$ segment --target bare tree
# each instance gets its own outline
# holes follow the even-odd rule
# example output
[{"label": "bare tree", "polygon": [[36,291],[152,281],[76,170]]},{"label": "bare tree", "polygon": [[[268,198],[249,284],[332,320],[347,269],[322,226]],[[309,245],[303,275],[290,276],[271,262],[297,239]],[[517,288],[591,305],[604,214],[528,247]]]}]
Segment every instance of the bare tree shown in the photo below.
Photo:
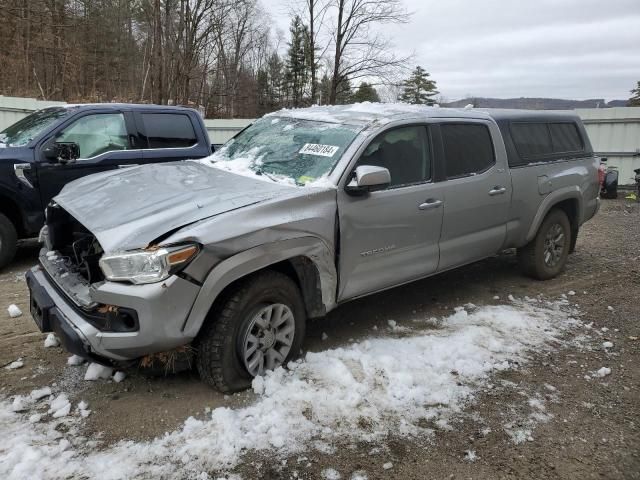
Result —
[{"label": "bare tree", "polygon": [[[328,42],[321,42],[320,37],[322,31],[325,25],[325,18],[329,9],[330,4],[330,0],[298,0],[298,4],[292,12],[292,15],[300,15],[305,21],[308,27],[306,44],[307,52],[307,59],[310,75],[310,103],[315,104],[318,93],[319,80],[318,79],[318,74],[320,63],[329,46]],[[320,45],[324,43],[324,47]]]},{"label": "bare tree", "polygon": [[[286,81],[292,70],[279,54],[282,45],[288,42],[283,33],[272,30],[268,13],[262,7],[267,0],[0,0],[0,94],[81,102],[108,101],[166,103],[180,103],[200,108],[210,116],[224,117],[243,116],[252,117],[287,105],[291,101]],[[333,76],[333,101],[343,102],[350,94],[349,82],[366,75],[384,76],[385,67],[401,61],[391,57],[387,40],[371,33],[370,25],[404,20],[399,0],[289,0],[295,5],[304,25],[303,32],[304,68],[307,72],[297,92],[297,105],[331,101],[330,86]],[[326,55],[336,45],[336,51]]]},{"label": "bare tree", "polygon": [[331,4],[335,12],[335,22],[332,31],[334,45],[333,72],[330,91],[329,103],[335,103],[340,87],[348,80],[352,80],[364,77],[385,77],[399,67],[405,68],[410,57],[398,57],[391,50],[391,43],[382,35],[374,31],[374,25],[397,23],[403,23],[408,21],[408,14],[402,6],[401,0],[331,0]]}]

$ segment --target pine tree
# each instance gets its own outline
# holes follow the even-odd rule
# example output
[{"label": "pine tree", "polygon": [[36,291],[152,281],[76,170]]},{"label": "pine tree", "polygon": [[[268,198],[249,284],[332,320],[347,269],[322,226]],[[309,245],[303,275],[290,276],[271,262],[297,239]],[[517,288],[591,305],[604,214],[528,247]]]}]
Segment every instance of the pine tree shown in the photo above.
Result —
[{"label": "pine tree", "polygon": [[339,81],[337,85],[336,96],[336,105],[347,104],[353,103],[353,99],[352,101],[353,94],[350,79],[346,78]]},{"label": "pine tree", "polygon": [[296,15],[292,20],[290,28],[291,38],[288,44],[289,48],[287,53],[286,72],[286,77],[287,89],[290,95],[292,106],[297,107],[302,105],[304,96],[305,88],[308,82],[308,66],[307,62],[308,54],[306,40],[308,37],[307,27],[303,24],[301,18]]},{"label": "pine tree", "polygon": [[331,86],[331,80],[326,71],[320,80],[318,89],[319,93],[318,103],[321,105],[328,105],[329,101]]},{"label": "pine tree", "polygon": [[401,102],[416,104],[435,105],[435,100],[433,97],[439,93],[436,89],[436,82],[428,78],[430,75],[421,67],[418,65],[409,78],[403,82],[403,92],[400,97]]},{"label": "pine tree", "polygon": [[312,37],[313,32],[305,25],[305,37],[304,41],[305,63],[306,69],[307,67],[309,88],[308,93],[309,98],[308,99],[310,104],[314,104],[317,102],[318,90],[320,83],[317,78],[318,71],[320,67],[319,49],[316,45],[315,41]]},{"label": "pine tree", "polygon": [[631,97],[628,101],[627,106],[640,106],[640,81],[638,81],[636,88],[632,90],[631,91],[632,96]]},{"label": "pine tree", "polygon": [[355,103],[362,102],[380,102],[380,98],[375,88],[366,82],[361,82],[361,84],[353,95],[351,101]]},{"label": "pine tree", "polygon": [[257,82],[257,114],[260,115],[274,111],[281,107],[282,101],[282,93],[284,84],[283,73],[284,65],[277,52],[273,52],[268,58],[266,63],[257,73],[256,84]]}]

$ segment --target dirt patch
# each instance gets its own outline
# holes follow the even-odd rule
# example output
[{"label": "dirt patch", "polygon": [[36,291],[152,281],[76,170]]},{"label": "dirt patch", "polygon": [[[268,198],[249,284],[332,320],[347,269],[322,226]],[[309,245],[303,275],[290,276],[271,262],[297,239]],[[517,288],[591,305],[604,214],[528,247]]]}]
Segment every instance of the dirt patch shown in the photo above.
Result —
[{"label": "dirt patch", "polygon": [[[506,303],[508,295],[554,298],[564,295],[582,311],[581,321],[591,325],[591,349],[566,349],[538,356],[526,368],[497,375],[492,388],[483,390],[450,429],[435,429],[434,435],[423,439],[390,438],[381,445],[344,443],[328,454],[313,449],[301,456],[279,459],[251,455],[235,470],[245,478],[319,478],[326,468],[334,468],[346,479],[356,472],[365,472],[368,478],[640,478],[640,373],[638,369],[640,347],[640,207],[623,201],[606,201],[599,215],[581,229],[576,252],[570,258],[566,272],[556,279],[541,283],[520,276],[513,251],[448,273],[347,304],[323,319],[309,324],[306,350],[321,350],[386,333],[387,320],[394,320],[401,326],[415,320],[451,314],[453,308],[469,302],[480,305]],[[122,383],[82,381],[84,367],[67,367],[67,354],[59,348],[43,349],[44,337],[36,329],[28,313],[27,290],[22,275],[36,259],[36,246],[21,248],[17,261],[0,276],[0,305],[16,304],[25,314],[12,320],[3,309],[0,331],[0,366],[22,357],[25,367],[15,370],[0,369],[2,395],[24,393],[55,382],[76,399],[87,399],[94,412],[84,426],[86,436],[101,436],[106,444],[122,439],[150,439],[178,427],[189,416],[203,417],[208,408],[245,405],[254,398],[250,392],[226,397],[202,385],[193,371],[163,377],[148,377],[132,371]],[[590,373],[604,366],[612,368],[612,374],[603,379],[591,378]],[[530,403],[530,398],[539,399],[544,409]],[[530,415],[537,415],[539,421],[529,425]],[[614,343],[612,348],[601,347],[606,340]]]}]

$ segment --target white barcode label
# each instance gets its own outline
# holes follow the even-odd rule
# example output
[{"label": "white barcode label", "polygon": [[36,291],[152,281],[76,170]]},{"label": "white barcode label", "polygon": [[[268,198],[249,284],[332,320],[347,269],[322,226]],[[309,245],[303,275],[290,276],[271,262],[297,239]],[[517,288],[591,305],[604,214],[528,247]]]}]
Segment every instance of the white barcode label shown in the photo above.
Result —
[{"label": "white barcode label", "polygon": [[312,144],[306,143],[298,153],[304,154],[315,155],[320,156],[331,157],[338,151],[339,147],[337,146],[317,144]]}]

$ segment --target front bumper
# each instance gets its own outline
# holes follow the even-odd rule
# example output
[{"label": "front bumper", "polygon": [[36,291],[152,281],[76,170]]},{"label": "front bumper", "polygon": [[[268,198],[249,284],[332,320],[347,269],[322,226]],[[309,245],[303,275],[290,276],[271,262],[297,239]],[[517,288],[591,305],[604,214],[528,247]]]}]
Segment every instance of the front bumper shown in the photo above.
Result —
[{"label": "front bumper", "polygon": [[183,329],[186,319],[199,291],[200,287],[184,279],[174,276],[161,283],[144,285],[133,285],[106,281],[92,290],[92,298],[99,304],[130,308],[138,313],[138,331],[122,332],[102,331],[87,321],[87,315],[71,301],[41,266],[35,266],[25,275],[30,292],[31,312],[35,322],[42,332],[54,331],[67,351],[101,363],[127,362],[149,354],[170,350],[190,342],[192,338],[184,335]]}]

